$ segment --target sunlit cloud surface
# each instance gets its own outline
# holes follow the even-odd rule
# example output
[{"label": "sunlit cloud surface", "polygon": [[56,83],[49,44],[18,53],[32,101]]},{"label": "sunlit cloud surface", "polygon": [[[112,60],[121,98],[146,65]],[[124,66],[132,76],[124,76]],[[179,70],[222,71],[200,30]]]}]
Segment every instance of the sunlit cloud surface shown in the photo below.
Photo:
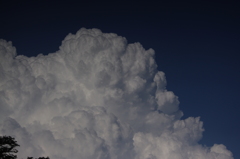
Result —
[{"label": "sunlit cloud surface", "polygon": [[199,117],[192,117],[182,120],[183,113],[179,109],[178,97],[172,92],[167,90],[165,74],[157,69],[157,65],[154,59],[154,49],[145,50],[140,43],[128,44],[125,38],[112,33],[103,33],[97,29],[88,29],[82,28],[75,34],[68,34],[57,52],[46,55],[40,54],[36,57],[28,57],[21,55],[17,55],[16,50],[12,43],[0,39],[0,135],[10,135],[16,138],[20,145],[18,158],[27,158],[27,156],[48,156],[52,159],[167,159],[233,159],[232,154],[223,144],[213,144],[212,148],[198,144],[204,130]]}]

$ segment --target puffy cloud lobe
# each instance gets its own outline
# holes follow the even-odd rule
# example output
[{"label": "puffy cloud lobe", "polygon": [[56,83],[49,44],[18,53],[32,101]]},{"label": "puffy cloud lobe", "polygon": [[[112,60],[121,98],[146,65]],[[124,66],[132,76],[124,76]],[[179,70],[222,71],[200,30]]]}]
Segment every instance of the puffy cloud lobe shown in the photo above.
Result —
[{"label": "puffy cloud lobe", "polygon": [[210,148],[203,147],[197,144],[197,141],[201,138],[203,129],[202,128],[202,122],[199,121],[199,118],[192,118],[192,117],[185,120],[181,120],[175,121],[171,129],[165,129],[163,133],[159,136],[155,136],[150,133],[145,133],[139,132],[134,135],[134,148],[137,154],[136,158],[141,159],[153,159],[157,158],[166,159],[209,159],[225,159],[232,158],[232,155],[230,151],[228,151],[224,145],[214,144],[214,146]]},{"label": "puffy cloud lobe", "polygon": [[16,50],[11,43],[4,40],[0,40],[0,131],[0,135],[11,135],[15,137],[20,145],[19,152],[19,158],[25,158],[29,156],[48,156],[53,159],[78,158],[119,159],[123,158],[138,159],[184,159],[188,158],[201,159],[232,159],[232,153],[223,145],[215,145],[210,148],[202,146],[197,143],[201,138],[203,130],[201,120],[191,117],[181,121],[182,113],[178,108],[179,102],[173,92],[166,90],[166,79],[164,73],[158,70],[153,57],[155,52],[151,49],[146,50],[138,43],[128,44],[125,38],[112,33],[106,34],[97,29],[88,29],[82,28],[75,34],[70,34],[63,40],[59,50],[55,53],[51,53],[46,56],[40,54],[36,57],[17,56]]}]

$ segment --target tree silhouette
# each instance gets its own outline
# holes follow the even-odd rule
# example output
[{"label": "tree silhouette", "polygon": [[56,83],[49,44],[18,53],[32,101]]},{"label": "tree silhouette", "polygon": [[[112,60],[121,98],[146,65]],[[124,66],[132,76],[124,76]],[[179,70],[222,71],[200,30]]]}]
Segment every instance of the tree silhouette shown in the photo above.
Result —
[{"label": "tree silhouette", "polygon": [[14,149],[18,146],[19,146],[13,137],[9,136],[0,136],[0,159],[16,159],[17,157],[18,156],[13,154],[16,153],[19,151],[16,149]]},{"label": "tree silhouette", "polygon": [[[18,152],[18,150],[14,148],[18,147],[16,146],[21,146],[19,145],[18,145],[14,138],[10,136],[0,136],[0,159],[16,159],[17,157],[18,156],[13,154]],[[38,157],[40,158],[35,158],[38,159],[49,159],[49,157]],[[26,159],[34,159],[33,157],[29,157]]]}]

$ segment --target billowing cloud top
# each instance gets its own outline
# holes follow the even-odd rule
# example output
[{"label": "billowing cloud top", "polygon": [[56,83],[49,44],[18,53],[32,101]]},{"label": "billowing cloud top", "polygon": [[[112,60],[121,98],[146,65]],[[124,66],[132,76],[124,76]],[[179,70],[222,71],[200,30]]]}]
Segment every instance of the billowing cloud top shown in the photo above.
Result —
[{"label": "billowing cloud top", "polygon": [[224,145],[215,144],[210,148],[198,144],[203,132],[202,123],[198,118],[190,117],[181,121],[182,113],[178,108],[179,102],[173,92],[166,90],[166,81],[164,73],[157,70],[157,66],[154,57],[153,49],[146,50],[138,43],[128,44],[125,38],[112,33],[106,34],[97,29],[88,29],[82,28],[75,34],[69,34],[62,42],[59,51],[46,55],[39,55],[35,57],[17,56],[15,47],[9,42],[0,39],[0,135],[9,135],[14,136],[20,145],[18,157],[22,158],[31,157],[48,156],[52,159],[146,159],[233,159],[232,154]]}]

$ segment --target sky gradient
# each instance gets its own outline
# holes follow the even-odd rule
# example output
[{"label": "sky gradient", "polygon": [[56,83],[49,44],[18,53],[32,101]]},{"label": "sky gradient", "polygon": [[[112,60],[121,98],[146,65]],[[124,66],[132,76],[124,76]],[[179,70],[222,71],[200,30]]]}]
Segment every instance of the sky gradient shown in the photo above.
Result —
[{"label": "sky gradient", "polygon": [[185,3],[178,3],[160,4],[138,2],[138,3],[122,1],[118,3],[109,3],[91,2],[83,4],[44,2],[35,2],[25,3],[15,2],[13,6],[7,2],[1,2],[1,15],[4,15],[1,24],[0,38],[8,41],[12,41],[17,50],[17,55],[24,55],[29,57],[36,56],[41,53],[45,55],[56,52],[61,44],[61,42],[70,32],[74,34],[81,28],[84,27],[88,29],[97,28],[106,33],[113,33],[126,38],[128,43],[140,42],[143,47],[147,50],[151,47],[155,52],[155,59],[158,66],[158,70],[165,73],[167,81],[167,90],[173,91],[175,95],[179,97],[180,104],[179,107],[184,114],[183,119],[200,116],[204,129],[203,137],[199,142],[204,145],[211,146],[216,143],[225,145],[233,154],[235,158],[239,158],[240,154],[238,150],[238,146],[240,141],[240,118],[238,114],[240,108],[239,95],[240,83],[239,49],[240,35],[239,12],[237,9],[237,4],[214,3],[216,2],[191,4]]}]

